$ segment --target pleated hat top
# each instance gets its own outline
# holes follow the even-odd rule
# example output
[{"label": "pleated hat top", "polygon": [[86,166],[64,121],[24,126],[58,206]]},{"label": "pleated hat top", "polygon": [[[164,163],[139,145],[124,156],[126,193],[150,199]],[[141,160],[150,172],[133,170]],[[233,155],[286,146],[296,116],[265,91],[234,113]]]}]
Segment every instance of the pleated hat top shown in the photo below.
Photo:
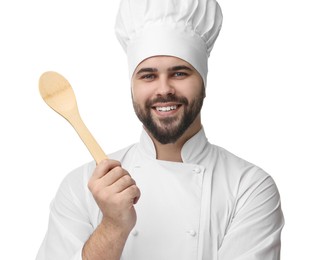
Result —
[{"label": "pleated hat top", "polygon": [[119,9],[116,20],[115,29],[116,35],[127,55],[130,79],[131,78],[138,64],[150,57],[163,55],[170,56],[174,56],[184,60],[191,64],[200,74],[206,87],[206,83],[208,68],[208,58],[220,31],[222,23],[222,13],[219,4],[214,0],[122,0]]}]

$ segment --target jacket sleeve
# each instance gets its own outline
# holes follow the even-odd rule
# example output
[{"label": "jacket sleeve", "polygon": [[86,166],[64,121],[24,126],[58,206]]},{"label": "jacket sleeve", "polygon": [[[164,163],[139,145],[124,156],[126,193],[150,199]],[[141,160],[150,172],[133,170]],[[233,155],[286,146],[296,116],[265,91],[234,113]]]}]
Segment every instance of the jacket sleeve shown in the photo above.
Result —
[{"label": "jacket sleeve", "polygon": [[258,171],[259,178],[245,176],[240,185],[236,202],[234,214],[228,227],[219,251],[219,260],[280,260],[280,248],[281,244],[280,240],[281,232],[284,224],[284,220],[281,208],[280,197],[276,186],[272,178],[262,171]]},{"label": "jacket sleeve", "polygon": [[77,169],[66,177],[61,184],[50,206],[50,212],[48,228],[44,239],[37,255],[36,260],[82,260],[81,253],[84,244],[92,233],[94,229],[91,223],[89,215],[89,210],[87,200],[87,194],[89,191],[86,186],[85,174],[81,171],[85,169]]}]

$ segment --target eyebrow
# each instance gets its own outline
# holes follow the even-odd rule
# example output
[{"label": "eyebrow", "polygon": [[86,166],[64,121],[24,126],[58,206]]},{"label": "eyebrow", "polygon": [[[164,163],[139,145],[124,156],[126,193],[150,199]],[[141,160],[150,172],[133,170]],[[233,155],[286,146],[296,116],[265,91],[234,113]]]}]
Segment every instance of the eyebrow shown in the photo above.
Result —
[{"label": "eyebrow", "polygon": [[169,73],[170,71],[174,71],[185,70],[191,71],[193,70],[189,67],[184,65],[178,65],[180,66],[175,66],[168,69]]},{"label": "eyebrow", "polygon": [[151,72],[149,73],[156,72],[159,70],[155,68],[143,68],[139,70],[136,74],[138,75],[142,73],[146,73]]},{"label": "eyebrow", "polygon": [[[177,65],[179,66],[175,66],[168,69],[169,72],[173,71],[186,70],[191,71],[193,70],[189,67],[184,65]],[[157,68],[153,68],[149,67],[147,68],[143,68],[138,71],[137,72],[136,74],[138,75],[142,73],[150,73],[157,72],[158,70]]]}]

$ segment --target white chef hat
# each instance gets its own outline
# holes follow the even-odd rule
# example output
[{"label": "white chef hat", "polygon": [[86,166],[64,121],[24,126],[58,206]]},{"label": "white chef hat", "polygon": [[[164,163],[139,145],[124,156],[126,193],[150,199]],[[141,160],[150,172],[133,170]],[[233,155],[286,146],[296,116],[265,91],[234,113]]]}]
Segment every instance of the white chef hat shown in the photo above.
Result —
[{"label": "white chef hat", "polygon": [[200,74],[206,87],[206,83],[208,68],[207,62],[210,53],[221,28],[222,20],[222,14],[221,9],[216,0],[121,0],[120,7],[117,16],[115,28],[117,37],[123,48],[127,54],[130,78],[131,78],[138,64],[149,57],[161,55],[174,56],[183,59],[192,65]]}]

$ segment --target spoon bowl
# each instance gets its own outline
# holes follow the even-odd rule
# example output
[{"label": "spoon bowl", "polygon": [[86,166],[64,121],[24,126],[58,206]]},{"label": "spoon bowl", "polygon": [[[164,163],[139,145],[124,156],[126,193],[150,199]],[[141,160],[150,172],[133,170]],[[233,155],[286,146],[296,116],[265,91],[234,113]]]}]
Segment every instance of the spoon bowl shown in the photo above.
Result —
[{"label": "spoon bowl", "polygon": [[71,115],[73,110],[77,110],[77,104],[75,95],[73,90],[71,86],[67,80],[61,75],[55,72],[49,71],[51,72],[46,72],[41,75],[39,82],[39,90],[41,95],[43,99],[51,108],[64,117],[67,118]]},{"label": "spoon bowl", "polygon": [[39,80],[39,90],[41,95],[43,99],[47,104],[49,106],[67,120],[73,127],[77,133],[88,149],[92,156],[95,160],[97,164],[104,159],[108,158],[107,157],[86,126],[82,120],[79,112],[75,95],[73,90],[69,82],[61,75],[56,72],[49,71],[42,74]]}]

